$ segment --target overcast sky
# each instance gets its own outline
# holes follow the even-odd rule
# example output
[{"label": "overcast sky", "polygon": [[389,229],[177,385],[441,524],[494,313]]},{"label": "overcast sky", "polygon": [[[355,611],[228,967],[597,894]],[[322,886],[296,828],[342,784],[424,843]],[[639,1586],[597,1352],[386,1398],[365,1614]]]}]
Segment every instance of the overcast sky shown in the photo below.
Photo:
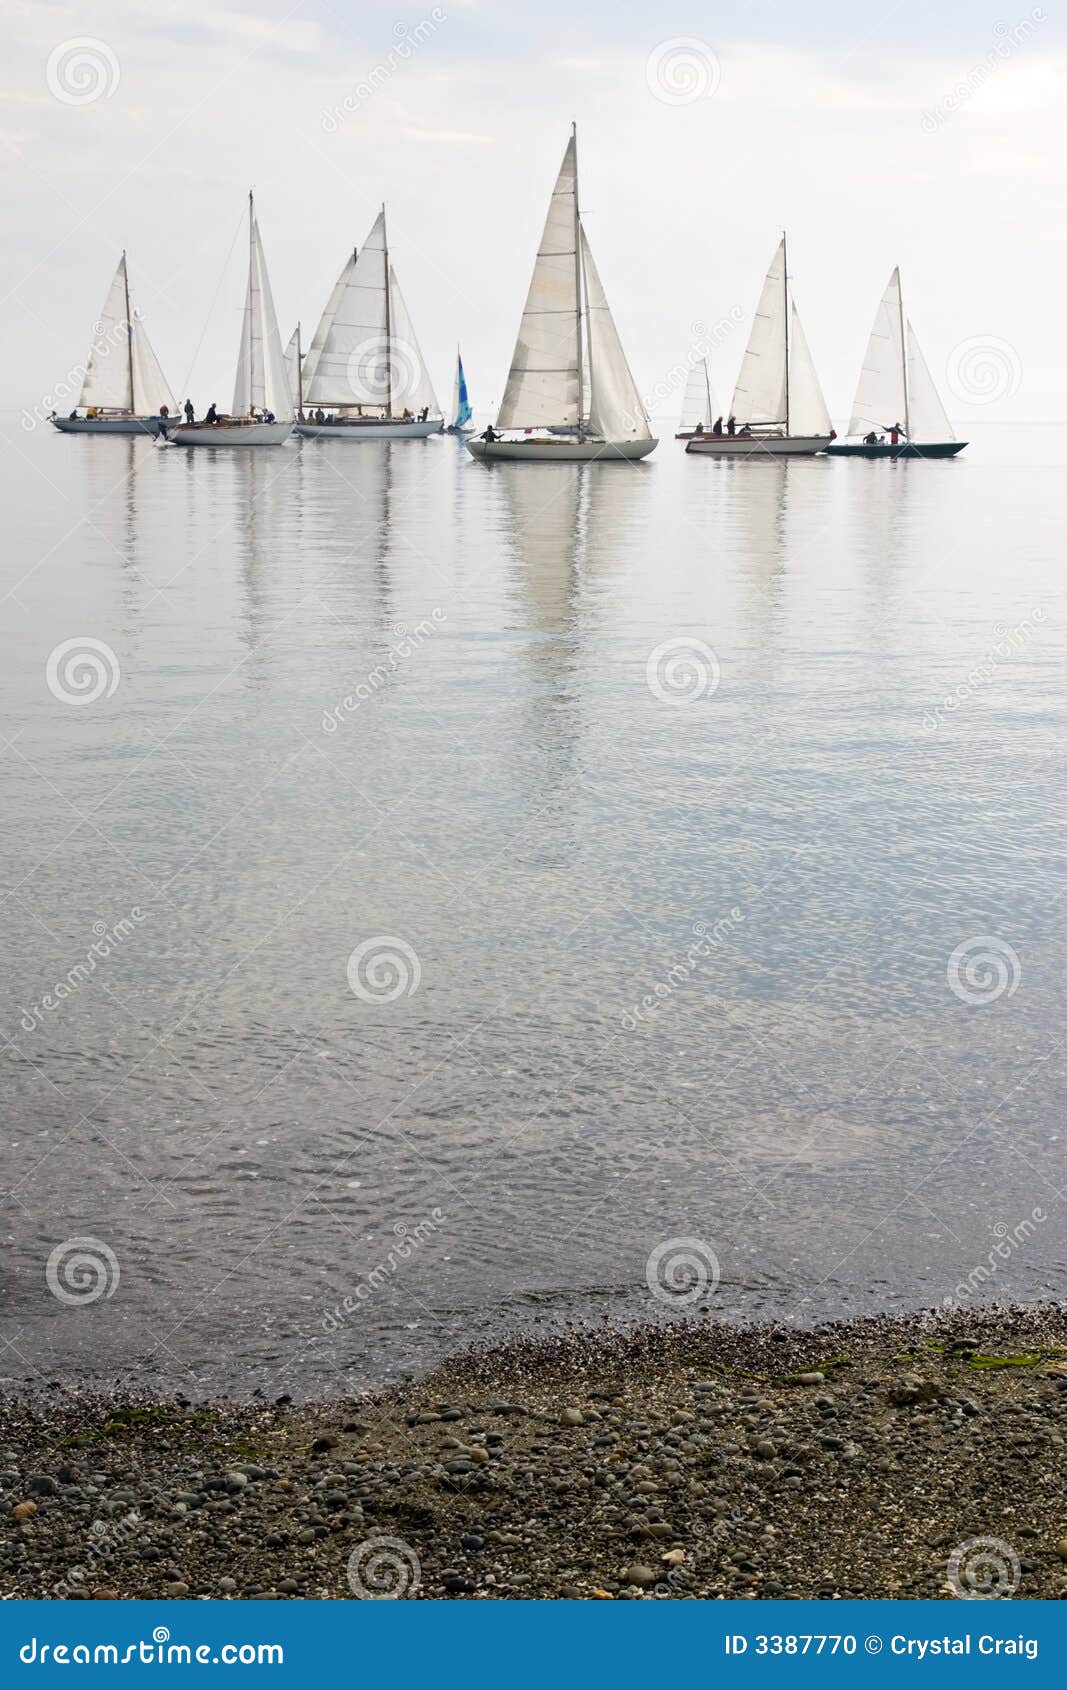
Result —
[{"label": "overcast sky", "polygon": [[2,0],[8,43],[3,72],[0,290],[5,300],[3,408],[36,404],[81,359],[121,247],[128,249],[132,291],[174,389],[188,382],[198,405],[230,399],[244,281],[243,198],[253,184],[284,339],[299,315],[308,339],[347,249],[363,240],[381,200],[387,201],[394,262],[441,397],[459,339],[477,406],[499,400],[547,199],[573,117],[578,121],[582,200],[591,244],[639,386],[670,414],[670,369],[707,337],[720,387],[731,388],[763,273],[785,225],[796,299],[834,416],[847,415],[869,324],[891,266],[901,263],[907,308],[955,419],[1063,418],[1067,33],[1063,0],[1032,8],[1014,0],[822,0],[816,7],[768,0],[710,4],[486,0],[307,0],[90,0],[77,5]]}]

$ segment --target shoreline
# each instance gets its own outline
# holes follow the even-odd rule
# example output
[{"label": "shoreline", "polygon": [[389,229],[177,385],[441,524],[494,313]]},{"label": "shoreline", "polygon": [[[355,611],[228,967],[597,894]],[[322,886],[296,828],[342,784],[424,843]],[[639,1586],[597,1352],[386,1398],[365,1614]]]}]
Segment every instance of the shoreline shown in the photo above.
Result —
[{"label": "shoreline", "polygon": [[587,1332],[466,1352],[423,1378],[376,1395],[316,1403],[196,1403],[53,1389],[0,1401],[0,1595],[20,1597],[229,1597],[587,1598],[1067,1596],[1067,1308],[1041,1305],[863,1318],[801,1330],[769,1324],[743,1327],[697,1320]]}]

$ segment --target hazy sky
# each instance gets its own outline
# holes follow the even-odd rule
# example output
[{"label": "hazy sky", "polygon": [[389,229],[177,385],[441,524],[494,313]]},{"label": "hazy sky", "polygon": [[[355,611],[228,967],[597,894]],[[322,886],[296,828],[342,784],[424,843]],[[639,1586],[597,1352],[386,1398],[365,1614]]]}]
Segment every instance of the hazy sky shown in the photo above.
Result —
[{"label": "hazy sky", "polygon": [[[3,408],[35,404],[80,361],[121,247],[128,249],[132,290],[174,389],[184,384],[203,332],[190,384],[197,403],[230,401],[244,279],[243,197],[253,184],[284,338],[300,315],[308,339],[347,248],[361,242],[384,198],[395,265],[441,398],[448,390],[456,340],[461,341],[476,406],[499,399],[549,193],[572,119],[578,120],[582,198],[591,242],[639,387],[666,392],[671,368],[710,330],[717,381],[729,393],[762,276],[783,224],[788,230],[796,299],[834,416],[846,415],[873,311],[893,263],[901,263],[907,305],[951,414],[962,421],[1063,417],[1067,24],[1063,0],[1032,8],[1009,0],[824,0],[817,6],[750,0],[719,5],[490,0],[330,0],[88,0],[83,6],[0,0],[5,22],[1,290],[5,297]],[[656,407],[677,413],[677,393]]]}]

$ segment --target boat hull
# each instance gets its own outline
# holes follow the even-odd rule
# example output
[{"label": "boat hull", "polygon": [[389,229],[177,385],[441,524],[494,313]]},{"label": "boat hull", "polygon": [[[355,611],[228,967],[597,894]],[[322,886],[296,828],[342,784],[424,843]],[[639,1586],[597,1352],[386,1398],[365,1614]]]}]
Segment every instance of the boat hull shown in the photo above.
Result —
[{"label": "boat hull", "polygon": [[[75,418],[54,416],[51,420],[55,428],[61,432],[74,434],[149,435],[155,436],[159,434],[161,421],[159,417],[137,417]],[[173,419],[167,419],[168,427],[173,423]]]},{"label": "boat hull", "polygon": [[557,439],[542,438],[529,440],[489,442],[479,439],[465,441],[466,448],[478,461],[539,461],[543,462],[600,461],[632,461],[644,458],[659,444],[656,438],[621,442],[569,439],[561,437]]},{"label": "boat hull", "polygon": [[374,440],[423,439],[443,431],[443,421],[439,418],[423,421],[377,421],[325,424],[299,423],[295,425],[297,435],[306,438],[338,439],[352,442]]},{"label": "boat hull", "polygon": [[168,432],[168,439],[171,443],[188,446],[227,447],[255,447],[280,445],[292,435],[292,426],[290,422],[272,423],[213,424],[201,423],[180,426]]},{"label": "boat hull", "polygon": [[688,438],[686,449],[687,454],[712,456],[717,457],[775,459],[788,456],[813,456],[826,451],[830,445],[829,437],[779,436],[750,437],[703,435]]},{"label": "boat hull", "polygon": [[859,443],[833,443],[827,449],[828,455],[847,457],[880,458],[945,459],[955,457],[969,442],[903,442],[893,445],[887,442],[871,445]]}]

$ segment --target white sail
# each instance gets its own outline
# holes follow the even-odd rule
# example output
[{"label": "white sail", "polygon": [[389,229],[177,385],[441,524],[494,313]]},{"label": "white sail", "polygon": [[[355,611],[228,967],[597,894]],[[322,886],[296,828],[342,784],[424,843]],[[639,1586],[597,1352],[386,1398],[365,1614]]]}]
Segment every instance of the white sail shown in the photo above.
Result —
[{"label": "white sail", "polygon": [[291,416],[293,408],[278,324],[257,221],[250,203],[250,246],[248,283],[232,411],[234,416],[248,416],[255,410],[267,410],[282,420]]},{"label": "white sail", "polygon": [[80,401],[81,406],[133,411],[131,340],[128,319],[128,287],[125,254],[122,254],[99,317],[94,325],[93,337],[88,356]]},{"label": "white sail", "polygon": [[348,284],[357,259],[356,250],[352,251],[335,283],[310,345],[304,357],[304,395],[308,399],[311,384],[340,303]]},{"label": "white sail", "polygon": [[172,417],[177,414],[177,406],[140,317],[134,312],[131,329],[131,340],[133,403],[134,414],[138,416],[152,416],[159,413],[162,405],[166,405]]},{"label": "white sail", "polygon": [[710,384],[706,358],[691,365],[688,375],[683,400],[680,425],[683,431],[691,431],[700,423],[705,430],[710,430],[719,414]]},{"label": "white sail", "polygon": [[577,239],[578,235],[576,145],[573,134],[567,146],[549,207],[496,425],[502,430],[541,427],[580,427],[581,399]]},{"label": "white sail", "polygon": [[791,309],[789,409],[789,433],[794,436],[829,436],[832,425],[821,386],[795,304]]},{"label": "white sail", "polygon": [[440,409],[428,371],[420,350],[412,322],[398,285],[395,270],[390,265],[390,369],[393,413],[402,413],[405,408],[417,413],[425,408],[435,415],[440,415]]},{"label": "white sail", "polygon": [[734,392],[731,410],[739,423],[784,423],[786,407],[786,349],[787,327],[786,302],[785,241],[783,236],[768,270]]},{"label": "white sail", "polygon": [[295,407],[298,402],[301,392],[300,384],[301,369],[300,328],[298,324],[285,348],[284,357],[288,387]]},{"label": "white sail", "polygon": [[386,229],[384,208],[378,215],[364,245],[344,269],[320,323],[304,371],[304,402],[334,408],[358,405],[388,410],[390,380],[386,344],[388,326]]},{"label": "white sail", "polygon": [[912,327],[909,320],[906,333],[908,397],[909,437],[914,440],[931,442],[955,440],[955,435]]},{"label": "white sail", "polygon": [[651,439],[649,421],[626,359],[583,228],[580,233],[589,337],[590,433],[607,441]]},{"label": "white sail", "polygon": [[876,314],[857,387],[848,431],[849,435],[862,435],[874,430],[880,432],[905,421],[907,402],[905,385],[902,312],[899,268],[894,268]]}]

